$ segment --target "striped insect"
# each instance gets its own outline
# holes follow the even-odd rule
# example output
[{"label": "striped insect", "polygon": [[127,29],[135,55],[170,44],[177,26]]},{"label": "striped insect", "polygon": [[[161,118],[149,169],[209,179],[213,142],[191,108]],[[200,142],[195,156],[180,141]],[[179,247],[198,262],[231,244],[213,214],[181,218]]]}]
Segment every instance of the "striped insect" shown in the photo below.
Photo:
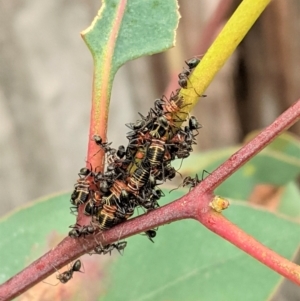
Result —
[{"label": "striped insect", "polygon": [[79,178],[76,183],[74,187],[75,188],[71,196],[70,200],[71,204],[77,207],[81,204],[83,204],[88,200],[90,193],[90,185],[91,183],[89,178],[91,174],[90,170],[86,168],[82,168],[79,173]]},{"label": "striped insect", "polygon": [[148,146],[146,155],[151,167],[154,167],[158,165],[161,165],[163,161],[165,153],[165,141],[159,139],[155,139],[153,138],[150,145]]},{"label": "striped insect", "polygon": [[150,168],[151,166],[148,160],[146,159],[144,159],[138,167],[128,179],[128,186],[130,190],[134,193],[138,193],[141,188],[148,182],[150,175]]},{"label": "striped insect", "polygon": [[84,207],[83,213],[88,216],[95,215],[100,207],[102,206],[102,197],[100,192],[99,191],[95,191],[93,194],[93,197],[89,199],[86,203]]}]

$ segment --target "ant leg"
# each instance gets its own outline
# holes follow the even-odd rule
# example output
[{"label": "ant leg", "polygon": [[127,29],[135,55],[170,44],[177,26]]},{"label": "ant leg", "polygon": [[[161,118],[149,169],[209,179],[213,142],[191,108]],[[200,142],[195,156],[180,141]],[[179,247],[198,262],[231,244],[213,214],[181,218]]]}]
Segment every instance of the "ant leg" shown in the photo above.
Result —
[{"label": "ant leg", "polygon": [[[87,254],[91,255],[93,254],[89,253],[87,249],[83,243],[82,245],[86,253]],[[84,236],[83,239],[84,240],[86,240]]]},{"label": "ant leg", "polygon": [[181,173],[177,170],[174,171],[179,174],[182,180],[183,177]]},{"label": "ant leg", "polygon": [[94,238],[97,243],[97,245],[94,249],[94,253],[89,253],[89,255],[97,254],[101,255],[103,253],[104,255],[104,248],[102,244],[102,243],[97,241],[96,237],[94,237]]},{"label": "ant leg", "polygon": [[76,216],[78,215],[78,208],[74,206],[72,207],[70,207],[70,213]]},{"label": "ant leg", "polygon": [[127,243],[126,241],[120,242],[120,238],[123,232],[124,227],[123,227],[120,232],[118,240],[116,244],[112,244],[112,245],[116,250],[117,248],[117,250],[121,256],[123,255],[125,247],[126,247]]},{"label": "ant leg", "polygon": [[[49,285],[53,286],[57,286],[59,283],[58,281],[56,284],[52,284],[43,280],[42,282]],[[51,264],[51,265],[55,270],[55,271],[58,275],[62,275],[61,274],[57,268],[56,270],[56,267]]]},{"label": "ant leg", "polygon": [[178,172],[182,166],[183,161],[183,157],[181,160],[181,162],[179,168],[175,171]]},{"label": "ant leg", "polygon": [[[82,273],[85,273],[85,269],[83,264],[80,260],[80,269],[79,270],[75,269],[77,270],[74,270],[74,265],[75,265],[77,261],[73,264],[73,268],[72,266],[73,270],[74,271]],[[83,269],[83,271],[81,271],[81,265]]]},{"label": "ant leg", "polygon": [[180,184],[179,186],[169,191],[170,194],[171,192],[176,190],[180,188],[178,187],[182,186]]},{"label": "ant leg", "polygon": [[181,183],[178,187],[171,190],[168,192],[170,193],[175,190],[179,189],[179,187],[183,186],[183,183]]},{"label": "ant leg", "polygon": [[206,174],[211,175],[211,173],[205,170],[204,169],[202,173],[202,177],[201,181],[203,181],[205,173],[208,173]]},{"label": "ant leg", "polygon": [[58,281],[56,284],[52,284],[43,280],[42,282],[49,285],[53,286],[57,286],[59,283]]}]

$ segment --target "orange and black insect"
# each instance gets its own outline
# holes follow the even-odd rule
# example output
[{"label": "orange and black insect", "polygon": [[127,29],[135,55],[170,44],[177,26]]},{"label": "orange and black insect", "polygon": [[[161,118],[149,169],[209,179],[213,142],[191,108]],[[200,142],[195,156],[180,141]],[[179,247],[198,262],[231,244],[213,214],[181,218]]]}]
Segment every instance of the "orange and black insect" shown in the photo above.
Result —
[{"label": "orange and black insect", "polygon": [[137,192],[148,182],[150,175],[150,163],[145,159],[144,159],[139,166],[128,179],[128,185],[129,189],[133,192]]},{"label": "orange and black insect", "polygon": [[147,151],[147,158],[152,168],[158,165],[161,165],[163,161],[165,152],[165,141],[159,139],[155,139],[153,138],[150,145],[148,146]]},{"label": "orange and black insect", "polygon": [[101,195],[99,191],[95,191],[93,194],[93,197],[88,200],[89,201],[85,204],[83,213],[86,215],[95,215],[102,204],[101,205],[102,199]]},{"label": "orange and black insect", "polygon": [[71,201],[70,199],[71,204],[72,204],[77,207],[81,204],[83,204],[87,201],[89,197],[90,191],[89,186],[90,188],[90,180],[88,179],[91,174],[90,170],[86,168],[82,168],[79,173],[79,178],[74,186],[75,188],[71,196]]},{"label": "orange and black insect", "polygon": [[[116,217],[117,207],[118,206],[108,205],[104,204],[102,208],[99,209],[96,215],[97,220],[99,224],[98,223],[98,227],[101,229],[99,230],[107,230],[111,228],[120,222],[120,220]],[[123,221],[127,220],[125,219],[125,217]]]}]

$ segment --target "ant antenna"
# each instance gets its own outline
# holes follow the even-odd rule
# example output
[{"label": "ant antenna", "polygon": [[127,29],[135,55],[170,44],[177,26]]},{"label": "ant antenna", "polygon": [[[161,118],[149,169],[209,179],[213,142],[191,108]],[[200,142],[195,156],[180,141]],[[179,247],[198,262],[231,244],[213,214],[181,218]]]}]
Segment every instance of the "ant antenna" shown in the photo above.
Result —
[{"label": "ant antenna", "polygon": [[169,195],[172,191],[179,189],[179,187],[183,186],[183,184],[182,182],[179,186],[169,191]]},{"label": "ant antenna", "polygon": [[203,170],[202,173],[201,177],[201,181],[202,181],[207,177],[204,177],[205,173],[209,175],[211,175],[211,173],[205,170]]},{"label": "ant antenna", "polygon": [[181,158],[181,162],[179,168],[175,171],[178,172],[181,176],[182,179],[182,175],[177,171],[181,169],[183,163],[183,159],[185,158]]},{"label": "ant antenna", "polygon": [[[125,246],[126,247],[127,243],[126,241],[122,242],[120,242],[120,238],[122,234],[124,229],[124,224],[120,232],[120,234],[118,240],[116,244],[113,244],[114,246],[117,250],[121,256],[123,256],[124,250]],[[121,248],[123,249],[119,249],[120,244],[121,246],[124,245],[124,247]]]},{"label": "ant antenna", "polygon": [[[49,285],[53,286],[57,286],[59,284],[59,280],[56,284],[52,284],[43,280],[42,282]],[[51,263],[52,267],[56,270],[56,273],[60,274],[60,273]]]}]

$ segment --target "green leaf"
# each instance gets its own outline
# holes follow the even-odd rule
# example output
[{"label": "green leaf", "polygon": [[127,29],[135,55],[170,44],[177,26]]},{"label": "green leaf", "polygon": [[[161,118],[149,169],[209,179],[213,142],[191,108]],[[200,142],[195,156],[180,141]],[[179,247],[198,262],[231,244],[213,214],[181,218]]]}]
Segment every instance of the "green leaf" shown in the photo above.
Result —
[{"label": "green leaf", "polygon": [[119,67],[129,60],[135,59],[144,55],[158,53],[175,45],[175,31],[178,25],[179,15],[177,1],[173,0],[162,1],[152,0],[145,1],[135,0],[126,1],[124,0],[107,0],[103,1],[101,9],[90,27],[82,33],[84,39],[92,53],[93,57],[105,61],[108,51],[113,51],[113,59],[111,67],[113,75]]},{"label": "green leaf", "polygon": [[[41,294],[45,292],[60,295],[63,289],[69,292],[73,290],[73,286],[78,289],[77,300],[88,300],[88,296],[78,297],[80,293],[87,293],[92,300],[123,300],[215,300],[265,300],[279,282],[280,276],[219,237],[209,231],[193,220],[183,220],[159,228],[154,245],[145,236],[139,235],[128,239],[128,245],[122,257],[115,251],[112,256],[84,256],[83,260],[85,274],[77,273],[69,283],[53,286],[41,283],[42,289]],[[75,217],[69,214],[70,193],[46,198],[27,207],[17,211],[0,220],[1,281],[4,281],[50,249],[49,240],[53,231],[66,235],[69,230],[68,226],[75,223]],[[225,213],[228,218],[269,247],[278,252],[287,258],[291,258],[299,243],[299,237],[300,225],[271,213],[238,203],[234,203]],[[166,203],[181,195],[183,191],[175,191],[170,194],[165,191],[166,196],[162,203]],[[48,283],[54,284],[57,282],[55,278]],[[82,287],[90,287],[84,291]]]},{"label": "green leaf", "polygon": [[[293,161],[291,160],[295,160],[295,162],[299,167],[299,161],[300,161],[299,157],[300,147],[300,141],[299,137],[289,132],[284,132],[270,144],[267,147],[270,152],[273,151],[279,154],[279,156],[283,156],[283,159]],[[260,131],[253,131],[245,137],[245,143],[248,142],[260,133]]]},{"label": "green leaf", "polygon": [[[105,139],[106,135],[107,123],[111,91],[113,78],[121,65],[130,60],[135,59],[144,55],[161,52],[171,47],[175,44],[175,31],[178,25],[178,21],[180,16],[178,12],[178,5],[176,0],[166,0],[162,1],[154,0],[107,0],[102,2],[102,6],[93,22],[89,28],[82,32],[82,36],[92,54],[94,61],[94,75],[90,131],[90,137],[96,134]],[[93,158],[93,144],[90,142],[89,148],[88,161],[95,166],[101,165],[97,157]]]},{"label": "green leaf", "polygon": [[[70,230],[69,226],[75,224],[76,220],[75,216],[70,213],[70,193],[49,196],[37,201],[33,202],[29,205],[16,211],[0,220],[0,244],[1,264],[0,283],[5,281],[54,247],[67,235]],[[99,280],[99,275],[104,275],[106,271],[108,264],[115,259],[114,256],[105,256],[101,257],[85,255],[82,259],[84,273],[75,273],[72,280],[65,285],[58,282],[55,274],[46,279],[46,283],[41,282],[25,293],[24,299],[32,300],[33,296],[35,300],[96,300],[103,291],[103,285],[96,285]],[[68,270],[65,266],[61,271]]]},{"label": "green leaf", "polygon": [[15,274],[28,264],[30,259],[35,259],[47,251],[46,247],[48,243],[49,235],[52,231],[67,235],[69,226],[75,222],[75,217],[69,213],[70,201],[70,193],[66,194],[47,197],[37,201],[6,216],[0,220],[0,251],[2,259],[5,264],[1,264],[0,282],[2,282]]},{"label": "green leaf", "polygon": [[[123,257],[113,264],[110,271],[111,277],[108,281],[111,285],[107,295],[101,301],[115,300],[134,300],[138,301],[151,300],[203,300],[207,301],[240,300],[265,300],[280,281],[280,276],[230,244],[204,228],[195,221],[185,220],[161,227],[157,233],[154,244],[138,236],[130,238],[128,246]],[[231,206],[225,215],[236,224],[268,246],[286,257],[291,258],[298,246],[300,225],[267,212],[237,203]]]},{"label": "green leaf", "polygon": [[294,182],[290,182],[284,187],[284,191],[280,199],[280,201],[277,210],[279,211],[278,212],[282,213],[291,217],[300,219],[300,191],[298,183]]},{"label": "green leaf", "polygon": [[105,86],[100,82],[109,80],[109,89],[111,89],[111,83],[116,72],[124,63],[142,56],[161,52],[175,45],[175,31],[178,25],[179,17],[177,0],[167,0],[163,1],[151,0],[146,1],[136,0],[107,0],[103,2],[98,14],[89,28],[82,32],[82,36],[90,50],[94,59],[95,67],[95,75],[97,79],[97,85],[102,88]]}]

